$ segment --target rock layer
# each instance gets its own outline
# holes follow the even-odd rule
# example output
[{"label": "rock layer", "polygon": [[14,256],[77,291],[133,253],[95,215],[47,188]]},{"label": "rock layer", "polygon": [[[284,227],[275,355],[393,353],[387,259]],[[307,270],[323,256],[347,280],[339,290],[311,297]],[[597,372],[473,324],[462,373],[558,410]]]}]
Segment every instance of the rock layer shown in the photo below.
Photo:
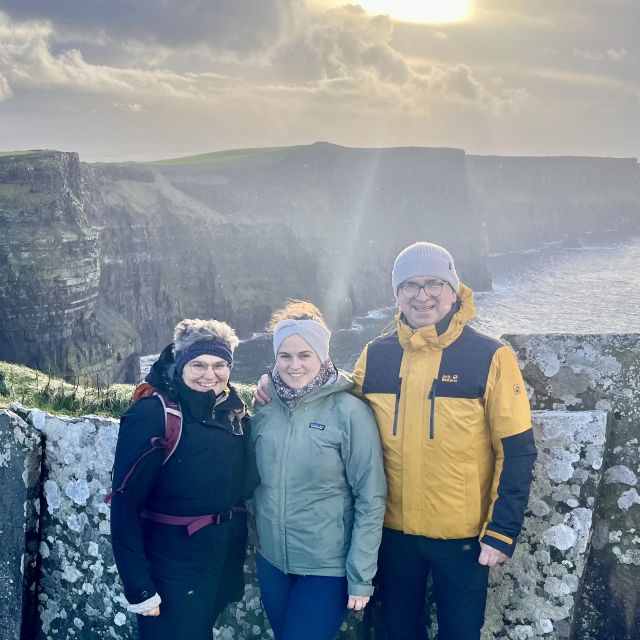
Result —
[{"label": "rock layer", "polygon": [[16,156],[0,156],[0,327],[0,359],[20,363],[69,379],[100,385],[132,375],[137,368],[135,354],[139,349],[136,335],[122,318],[115,318],[113,312],[98,302],[100,274],[99,233],[87,220],[84,172],[76,153],[38,152]]}]

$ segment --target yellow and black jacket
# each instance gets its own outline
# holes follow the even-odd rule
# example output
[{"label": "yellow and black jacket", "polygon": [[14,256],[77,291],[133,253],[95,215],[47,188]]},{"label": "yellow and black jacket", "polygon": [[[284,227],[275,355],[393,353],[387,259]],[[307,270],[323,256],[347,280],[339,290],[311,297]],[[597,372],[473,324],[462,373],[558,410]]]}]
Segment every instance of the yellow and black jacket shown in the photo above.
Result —
[{"label": "yellow and black jacket", "polygon": [[353,376],[357,391],[367,399],[375,413],[382,441],[388,492],[385,526],[405,533],[445,539],[475,537],[511,556],[521,529],[528,498],[536,452],[531,426],[530,406],[516,358],[510,347],[467,326],[475,314],[472,290],[461,284],[458,293],[459,309],[439,336],[435,326],[413,329],[398,316],[396,330],[368,343],[356,364]]}]

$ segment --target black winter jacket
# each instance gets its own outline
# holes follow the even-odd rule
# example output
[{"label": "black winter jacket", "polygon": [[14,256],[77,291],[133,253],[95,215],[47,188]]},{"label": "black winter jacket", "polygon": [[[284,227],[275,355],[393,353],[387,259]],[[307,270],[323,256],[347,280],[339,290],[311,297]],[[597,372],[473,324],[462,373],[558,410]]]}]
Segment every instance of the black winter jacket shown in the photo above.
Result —
[{"label": "black winter jacket", "polygon": [[[139,518],[142,509],[178,516],[196,516],[223,512],[234,506],[240,506],[253,490],[248,476],[255,477],[247,468],[250,423],[247,417],[240,421],[234,411],[244,406],[236,391],[230,385],[226,397],[215,398],[214,394],[190,390],[177,376],[173,378],[173,354],[171,345],[165,349],[147,377],[147,382],[164,391],[180,404],[183,414],[182,436],[174,453],[163,467],[164,452],[159,448],[140,460],[122,493],[116,493],[112,499],[111,531],[114,556],[128,601],[133,604],[142,602],[157,592],[153,578],[165,580],[188,579],[207,572],[217,572],[222,590],[220,597],[224,604],[241,598],[243,593],[243,564],[246,545],[246,514],[237,512],[233,518],[218,525],[209,525],[189,536],[186,527],[162,524]],[[164,435],[164,414],[161,402],[156,396],[138,400],[122,415],[114,464],[113,487],[118,487],[135,462],[151,448],[150,439]]]}]

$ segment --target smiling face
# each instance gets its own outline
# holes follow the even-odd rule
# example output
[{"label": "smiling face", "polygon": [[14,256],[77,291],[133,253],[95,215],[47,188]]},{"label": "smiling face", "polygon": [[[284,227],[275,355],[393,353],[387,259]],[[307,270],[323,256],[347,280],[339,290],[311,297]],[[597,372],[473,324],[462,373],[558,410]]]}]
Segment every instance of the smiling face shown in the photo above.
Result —
[{"label": "smiling face", "polygon": [[[399,309],[404,315],[409,325],[415,329],[435,324],[448,314],[456,300],[456,294],[448,283],[442,284],[441,290],[437,295],[429,294],[426,290],[438,289],[438,283],[444,282],[435,276],[416,276],[407,280],[400,285],[396,297],[396,302]],[[416,296],[406,294],[402,289],[407,285],[415,285],[420,288]]]},{"label": "smiling face", "polygon": [[212,391],[217,395],[221,393],[227,385],[230,374],[230,369],[228,363],[222,358],[208,354],[204,354],[196,357],[185,365],[182,374],[182,378],[187,387],[193,390],[203,392]]},{"label": "smiling face", "polygon": [[301,389],[314,379],[318,375],[321,365],[320,359],[311,346],[300,335],[294,334],[283,340],[278,350],[276,361],[279,374],[286,385],[293,389]]}]

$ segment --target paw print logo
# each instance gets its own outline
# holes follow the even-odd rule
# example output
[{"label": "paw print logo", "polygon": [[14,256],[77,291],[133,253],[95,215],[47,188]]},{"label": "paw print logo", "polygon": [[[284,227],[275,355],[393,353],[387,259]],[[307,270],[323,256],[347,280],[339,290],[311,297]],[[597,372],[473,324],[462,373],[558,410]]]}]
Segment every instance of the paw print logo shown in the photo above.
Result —
[{"label": "paw print logo", "polygon": [[521,391],[521,386],[520,384],[516,384],[513,386],[514,394],[516,395],[520,395]]}]

